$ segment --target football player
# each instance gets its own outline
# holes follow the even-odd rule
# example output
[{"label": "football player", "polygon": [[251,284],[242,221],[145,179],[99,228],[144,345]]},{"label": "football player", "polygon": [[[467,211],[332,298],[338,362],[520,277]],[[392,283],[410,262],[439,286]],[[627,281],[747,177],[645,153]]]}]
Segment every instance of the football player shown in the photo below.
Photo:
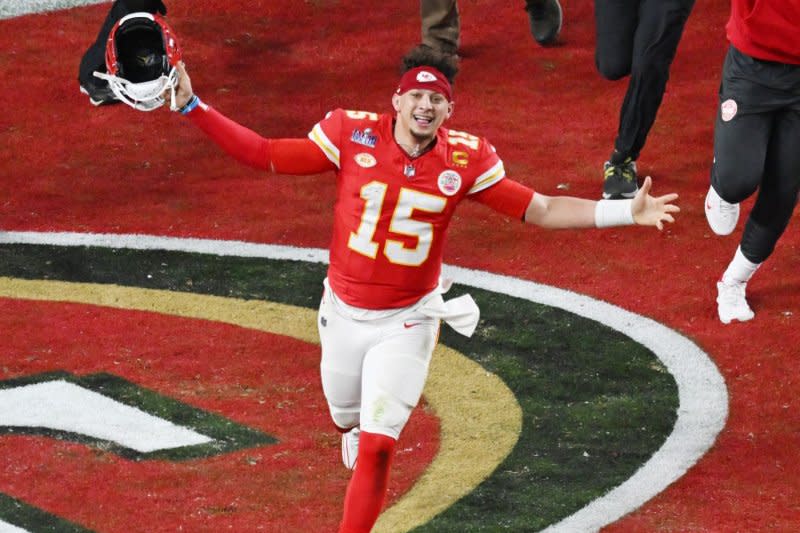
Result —
[{"label": "football player", "polygon": [[662,228],[680,209],[672,203],[678,195],[650,196],[650,177],[632,200],[596,201],[564,196],[547,196],[506,177],[502,161],[486,139],[442,126],[454,111],[452,82],[457,70],[456,59],[421,45],[403,57],[403,72],[391,96],[392,114],[336,109],[315,125],[305,139],[266,139],[231,120],[199,99],[181,62],[175,107],[228,153],[246,164],[271,172],[294,175],[334,172],[337,185],[329,268],[317,319],[321,343],[321,381],[332,419],[342,433],[342,457],[346,466],[354,469],[346,494],[340,532],[370,532],[384,503],[395,443],[421,395],[442,319],[464,335],[472,335],[478,320],[478,307],[468,295],[445,301],[442,295],[449,288],[440,278],[445,233],[457,206],[465,198],[482,203],[502,214],[546,228],[587,228],[638,224]]}]

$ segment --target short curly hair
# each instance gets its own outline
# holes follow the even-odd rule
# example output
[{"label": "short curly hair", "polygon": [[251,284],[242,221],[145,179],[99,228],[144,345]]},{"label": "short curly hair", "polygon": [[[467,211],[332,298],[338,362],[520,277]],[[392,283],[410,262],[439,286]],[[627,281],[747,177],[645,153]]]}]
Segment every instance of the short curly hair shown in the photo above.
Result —
[{"label": "short curly hair", "polygon": [[452,85],[458,72],[458,59],[455,55],[443,53],[427,45],[421,44],[415,47],[403,56],[400,71],[401,75],[410,70],[417,67],[424,66],[433,67],[442,73]]}]

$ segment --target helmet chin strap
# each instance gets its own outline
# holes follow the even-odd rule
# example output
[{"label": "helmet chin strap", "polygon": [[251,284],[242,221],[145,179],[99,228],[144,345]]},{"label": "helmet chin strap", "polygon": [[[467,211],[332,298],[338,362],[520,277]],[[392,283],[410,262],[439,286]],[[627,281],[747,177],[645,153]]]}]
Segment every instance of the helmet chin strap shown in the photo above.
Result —
[{"label": "helmet chin strap", "polygon": [[178,85],[179,81],[179,74],[176,68],[174,66],[170,72],[169,76],[170,100],[170,111],[178,111],[179,107],[177,106],[176,97],[176,89]]}]

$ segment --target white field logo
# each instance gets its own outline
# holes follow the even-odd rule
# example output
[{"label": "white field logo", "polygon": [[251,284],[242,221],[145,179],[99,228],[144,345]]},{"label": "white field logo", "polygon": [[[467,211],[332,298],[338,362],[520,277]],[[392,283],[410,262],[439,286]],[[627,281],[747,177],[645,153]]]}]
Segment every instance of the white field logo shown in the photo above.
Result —
[{"label": "white field logo", "polygon": [[0,389],[0,426],[37,428],[68,432],[115,443],[122,447],[144,453],[209,443],[214,439],[108,397],[79,385],[62,380],[54,380],[4,389]]}]

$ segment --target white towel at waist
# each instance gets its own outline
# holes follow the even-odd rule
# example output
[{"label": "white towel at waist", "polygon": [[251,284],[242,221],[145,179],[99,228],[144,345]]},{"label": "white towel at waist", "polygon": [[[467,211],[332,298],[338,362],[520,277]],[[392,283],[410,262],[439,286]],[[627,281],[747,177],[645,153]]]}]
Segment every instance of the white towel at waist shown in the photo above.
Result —
[{"label": "white towel at waist", "polygon": [[471,296],[467,294],[445,301],[441,295],[448,291],[452,285],[452,280],[446,279],[440,279],[439,285],[435,291],[421,301],[417,311],[429,317],[443,320],[458,333],[471,338],[475,330],[480,317],[480,312],[479,308]]}]

